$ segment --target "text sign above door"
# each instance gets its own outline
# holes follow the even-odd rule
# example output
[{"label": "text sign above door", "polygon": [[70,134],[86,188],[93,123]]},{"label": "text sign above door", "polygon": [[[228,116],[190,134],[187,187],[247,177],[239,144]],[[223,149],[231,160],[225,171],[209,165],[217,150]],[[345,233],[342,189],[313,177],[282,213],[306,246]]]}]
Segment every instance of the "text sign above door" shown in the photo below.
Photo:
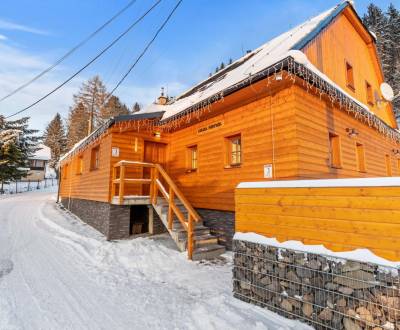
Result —
[{"label": "text sign above door", "polygon": [[197,134],[203,134],[208,132],[212,130],[214,130],[223,126],[224,122],[222,121],[218,121],[203,127],[201,127],[197,130]]}]

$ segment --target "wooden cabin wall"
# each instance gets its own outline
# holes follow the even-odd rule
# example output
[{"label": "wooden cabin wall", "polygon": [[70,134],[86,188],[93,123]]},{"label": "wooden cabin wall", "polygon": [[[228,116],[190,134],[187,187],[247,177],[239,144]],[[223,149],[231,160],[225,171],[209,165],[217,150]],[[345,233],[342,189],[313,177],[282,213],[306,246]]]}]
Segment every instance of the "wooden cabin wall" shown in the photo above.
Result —
[{"label": "wooden cabin wall", "polygon": [[[171,135],[168,159],[168,170],[191,203],[198,208],[203,208],[234,211],[234,189],[239,182],[248,181],[264,181],[264,164],[274,164],[275,178],[294,178],[298,175],[297,168],[296,133],[294,118],[295,110],[292,88],[287,88],[272,96],[264,96],[250,103],[234,105],[233,110],[175,132]],[[225,138],[241,133],[242,145],[242,163],[240,167],[225,168]],[[194,172],[187,173],[187,147],[197,145],[198,151],[198,169]],[[217,122],[224,122],[221,127],[199,134],[197,130]],[[240,100],[242,90],[234,95]]]},{"label": "wooden cabin wall", "polygon": [[381,257],[393,260],[398,260],[400,256],[400,241],[398,237],[400,233],[400,202],[399,204],[400,187],[336,187],[334,188],[250,188],[236,189],[236,203],[235,228],[236,232],[254,232],[267,237],[275,237],[280,241],[297,240],[310,245],[322,244],[333,251],[349,251],[359,248],[368,248]]},{"label": "wooden cabin wall", "polygon": [[[393,154],[393,149],[399,149],[400,145],[389,139],[375,129],[359,121],[345,111],[332,106],[330,102],[325,101],[296,86],[294,88],[296,112],[295,116],[299,157],[299,178],[305,179],[310,178],[328,178],[361,177],[387,176],[386,165],[386,155],[389,155],[393,176],[400,176],[400,159]],[[340,139],[342,164],[340,169],[330,166],[330,152],[329,133],[337,134]],[[361,173],[357,168],[356,142],[364,146],[366,171]],[[351,138],[345,130],[349,128],[358,131],[358,136]]]},{"label": "wooden cabin wall", "polygon": [[[111,146],[111,135],[109,134],[100,139],[100,143],[92,144],[92,145],[79,154],[75,155],[69,160],[62,162],[60,196],[64,198],[68,198],[85,199],[104,202],[108,202],[110,189],[110,168]],[[91,162],[91,151],[95,146],[100,146],[100,159],[99,168],[94,170],[90,170]],[[78,174],[79,158],[83,156],[83,170],[82,174]],[[66,176],[65,175],[65,167],[68,164]]]},{"label": "wooden cabin wall", "polygon": [[[125,131],[119,131],[118,128],[115,128],[112,135],[112,147],[119,147],[119,157],[111,157],[111,168],[118,162],[122,160],[135,161],[145,161],[144,154],[146,141],[159,143],[167,145],[168,140],[166,135],[162,138],[155,138],[151,132],[138,132],[129,130]],[[149,185],[126,184],[125,187],[125,195],[141,195],[143,194],[148,195],[149,189]],[[143,167],[127,167],[125,177],[128,178],[143,178]],[[144,177],[150,178],[150,172],[145,169]],[[118,185],[117,187],[116,194],[118,194]]]},{"label": "wooden cabin wall", "polygon": [[[368,105],[371,110],[392,127],[397,127],[390,104],[384,104],[381,109],[374,103],[368,103],[366,87],[366,81],[371,85],[373,93],[377,92],[380,96],[380,85],[383,81],[379,69],[379,61],[373,48],[372,38],[368,35],[363,37],[354,27],[353,23],[349,19],[350,15],[340,14],[332,24],[328,27],[317,37],[302,50],[308,58],[318,69],[324,73],[348,93],[366,105]],[[346,61],[353,66],[355,90],[347,86],[346,78]],[[370,38],[369,45],[364,38]]]}]

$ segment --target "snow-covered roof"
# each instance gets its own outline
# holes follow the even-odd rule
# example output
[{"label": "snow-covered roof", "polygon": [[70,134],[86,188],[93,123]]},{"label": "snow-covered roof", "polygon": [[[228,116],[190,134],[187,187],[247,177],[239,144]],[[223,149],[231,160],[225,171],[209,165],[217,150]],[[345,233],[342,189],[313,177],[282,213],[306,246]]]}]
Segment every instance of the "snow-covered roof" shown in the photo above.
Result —
[{"label": "snow-covered roof", "polygon": [[35,154],[29,159],[40,160],[50,160],[51,158],[51,152],[50,148],[42,144],[41,144],[37,147],[41,148],[35,152]]},{"label": "snow-covered roof", "polygon": [[[149,113],[157,111],[164,110],[163,121],[170,119],[191,107],[204,101],[234,85],[249,78],[289,56],[293,56],[293,50],[297,51],[301,49],[310,41],[340,13],[348,6],[351,5],[351,1],[344,1],[338,5],[278,36],[229,65],[209,78],[201,82],[172,100],[165,105],[159,105],[153,104],[143,109],[141,113]],[[311,64],[309,68],[325,78],[328,78],[313,66]],[[308,60],[304,62],[303,65],[310,64]],[[367,110],[367,106],[363,105]]]}]

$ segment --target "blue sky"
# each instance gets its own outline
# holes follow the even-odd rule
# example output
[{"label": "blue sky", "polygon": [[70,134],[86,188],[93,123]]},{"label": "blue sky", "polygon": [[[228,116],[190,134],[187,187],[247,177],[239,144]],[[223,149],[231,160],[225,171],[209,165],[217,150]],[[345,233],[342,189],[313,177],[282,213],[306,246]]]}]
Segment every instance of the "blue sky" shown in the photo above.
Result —
[{"label": "blue sky", "polygon": [[[136,101],[145,104],[153,101],[158,95],[161,86],[166,86],[170,95],[176,95],[207,76],[220,62],[239,58],[247,49],[254,49],[279,34],[337,4],[339,0],[278,0],[184,0],[178,11],[147,54],[116,94],[129,106]],[[42,70],[127,4],[128,0],[39,0],[1,0],[0,5],[0,97]],[[139,53],[174,5],[177,0],[163,0],[154,12],[104,57],[60,91],[25,114],[31,116],[31,125],[42,130],[57,111],[66,117],[74,94],[83,80],[99,73],[110,90]],[[23,92],[0,104],[0,113],[6,115],[18,110],[40,97],[78,68],[150,6],[154,0],[137,0],[135,4],[114,23],[54,71]],[[371,0],[356,0],[356,9],[362,16]],[[400,8],[400,1],[373,0],[375,4],[386,9],[390,2]]]}]

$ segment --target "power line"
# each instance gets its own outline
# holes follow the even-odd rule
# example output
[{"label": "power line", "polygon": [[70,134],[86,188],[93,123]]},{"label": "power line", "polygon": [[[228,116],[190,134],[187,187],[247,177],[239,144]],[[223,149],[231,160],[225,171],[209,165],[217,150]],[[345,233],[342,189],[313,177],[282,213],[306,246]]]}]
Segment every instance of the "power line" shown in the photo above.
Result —
[{"label": "power line", "polygon": [[66,53],[53,64],[27,82],[23,84],[8,94],[1,98],[0,97],[0,102],[1,102],[12,96],[18,92],[22,90],[49,72],[61,63],[70,56],[77,50],[83,46],[117,18],[134,4],[137,0],[132,0],[124,7],[113,16],[97,29],[87,37],[79,43]]},{"label": "power line", "polygon": [[159,28],[156,32],[153,37],[148,43],[141,53],[130,67],[128,70],[117,84],[112,90],[107,97],[106,100],[110,98],[113,94],[119,87],[131,72],[133,69],[144,55],[164,28],[182,2],[184,0],[179,0],[178,2],[167,17]]},{"label": "power line", "polygon": [[60,89],[64,86],[88,67],[93,63],[114,45],[132,29],[136,25],[150,13],[162,0],[157,0],[146,12],[133,23],[122,33],[97,55],[93,58],[85,65],[77,71],[66,80],[42,97],[28,106],[10,115],[5,117],[7,119],[14,116],[19,114],[33,107],[51,95]]}]

